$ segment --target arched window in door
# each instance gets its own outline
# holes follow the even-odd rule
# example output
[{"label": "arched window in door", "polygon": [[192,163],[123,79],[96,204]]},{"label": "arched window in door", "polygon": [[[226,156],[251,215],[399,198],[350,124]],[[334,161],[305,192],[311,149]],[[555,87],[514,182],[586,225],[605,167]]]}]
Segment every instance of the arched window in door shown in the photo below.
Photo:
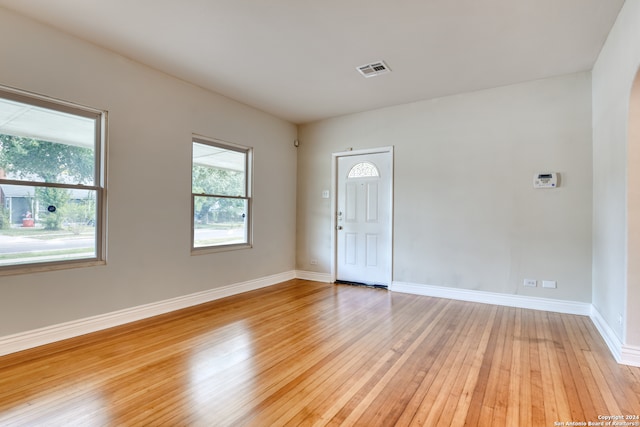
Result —
[{"label": "arched window in door", "polygon": [[349,172],[348,177],[349,179],[353,178],[357,178],[380,177],[379,172],[376,166],[369,162],[362,162],[353,166]]}]

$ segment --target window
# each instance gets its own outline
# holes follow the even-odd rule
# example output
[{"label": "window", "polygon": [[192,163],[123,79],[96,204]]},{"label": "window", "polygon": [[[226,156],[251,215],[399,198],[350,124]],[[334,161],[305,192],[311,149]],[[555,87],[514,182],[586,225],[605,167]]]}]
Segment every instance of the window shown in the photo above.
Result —
[{"label": "window", "polygon": [[251,149],[226,143],[198,138],[194,138],[192,146],[192,210],[193,214],[192,239],[192,250],[207,249],[229,249],[251,247]]},{"label": "window", "polygon": [[35,264],[47,269],[53,265],[103,260],[103,235],[104,177],[103,134],[105,113],[14,91],[0,89],[0,272]]}]

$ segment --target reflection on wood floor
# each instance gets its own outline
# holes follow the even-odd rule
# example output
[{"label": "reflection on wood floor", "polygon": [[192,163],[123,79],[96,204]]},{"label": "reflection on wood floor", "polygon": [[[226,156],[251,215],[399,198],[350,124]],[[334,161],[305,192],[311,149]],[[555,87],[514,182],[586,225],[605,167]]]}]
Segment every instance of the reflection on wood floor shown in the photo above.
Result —
[{"label": "reflection on wood floor", "polygon": [[0,425],[154,426],[159,425],[233,426],[314,425],[404,426],[408,425],[553,426],[555,422],[595,422],[602,415],[640,415],[640,369],[616,364],[588,317],[566,315],[394,293],[384,290],[292,280],[278,285],[104,331],[0,358]]}]

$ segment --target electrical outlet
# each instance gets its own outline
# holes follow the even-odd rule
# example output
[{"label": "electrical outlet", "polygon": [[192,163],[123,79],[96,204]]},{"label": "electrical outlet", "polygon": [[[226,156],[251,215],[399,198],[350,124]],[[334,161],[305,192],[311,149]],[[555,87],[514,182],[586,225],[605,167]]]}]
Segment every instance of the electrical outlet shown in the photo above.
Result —
[{"label": "electrical outlet", "polygon": [[543,280],[542,283],[542,287],[545,288],[557,288],[557,282],[555,281]]},{"label": "electrical outlet", "polygon": [[318,260],[316,259],[311,259],[310,262],[311,265],[316,265],[318,264]]},{"label": "electrical outlet", "polygon": [[536,287],[537,285],[537,281],[534,279],[524,279],[523,285],[526,287]]}]

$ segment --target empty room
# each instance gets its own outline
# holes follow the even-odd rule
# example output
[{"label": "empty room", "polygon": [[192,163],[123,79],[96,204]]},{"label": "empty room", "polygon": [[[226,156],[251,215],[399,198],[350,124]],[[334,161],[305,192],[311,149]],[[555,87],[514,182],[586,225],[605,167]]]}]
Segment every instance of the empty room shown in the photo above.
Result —
[{"label": "empty room", "polygon": [[0,426],[450,426],[507,426],[640,425],[640,0],[485,0],[327,1],[188,0],[184,1],[0,0]]}]

